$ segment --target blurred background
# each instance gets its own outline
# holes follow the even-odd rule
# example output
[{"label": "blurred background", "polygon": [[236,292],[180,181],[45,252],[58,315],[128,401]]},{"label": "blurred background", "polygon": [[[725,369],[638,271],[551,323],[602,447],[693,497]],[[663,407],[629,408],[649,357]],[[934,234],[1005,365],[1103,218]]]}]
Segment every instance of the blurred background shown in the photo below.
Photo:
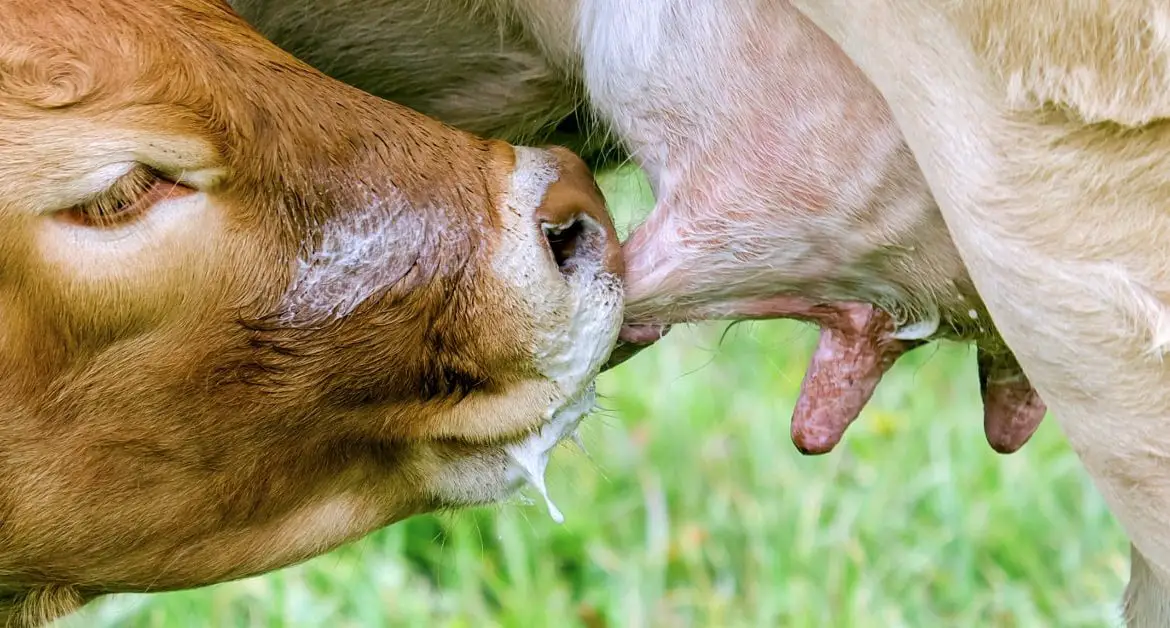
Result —
[{"label": "blurred background", "polygon": [[[564,444],[549,465],[549,493],[567,518],[562,526],[552,521],[538,495],[494,508],[413,518],[311,561],[265,576],[174,594],[114,596],[59,624],[64,628],[139,627],[516,627],[754,627],[1118,626],[1118,605],[1128,571],[1128,544],[1050,416],[1020,453],[1001,457],[985,443],[973,349],[953,345],[927,346],[900,360],[834,453],[817,457],[800,456],[789,439],[789,419],[817,333],[808,325],[783,321],[729,325],[724,323],[675,328],[661,343],[599,378],[602,409],[581,427],[588,455]],[[652,208],[652,196],[639,171],[631,167],[600,178],[620,227],[626,229]]]}]

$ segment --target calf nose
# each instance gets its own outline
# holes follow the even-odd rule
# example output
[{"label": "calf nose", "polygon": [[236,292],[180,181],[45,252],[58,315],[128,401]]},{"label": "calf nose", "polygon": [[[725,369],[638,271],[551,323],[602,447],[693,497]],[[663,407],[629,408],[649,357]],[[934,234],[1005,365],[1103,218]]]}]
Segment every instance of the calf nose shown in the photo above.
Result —
[{"label": "calf nose", "polygon": [[547,190],[543,202],[534,215],[543,233],[549,250],[561,271],[568,274],[583,263],[599,264],[606,270],[620,276],[624,274],[624,260],[614,223],[607,209],[606,202],[590,170],[581,158],[567,149],[555,147],[547,150],[556,158],[559,168],[559,177]]}]

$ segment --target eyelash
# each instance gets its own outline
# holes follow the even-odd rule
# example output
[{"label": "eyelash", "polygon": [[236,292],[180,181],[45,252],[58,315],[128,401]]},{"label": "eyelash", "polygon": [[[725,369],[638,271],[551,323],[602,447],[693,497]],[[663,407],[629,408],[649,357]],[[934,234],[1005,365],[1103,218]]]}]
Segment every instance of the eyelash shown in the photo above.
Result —
[{"label": "eyelash", "polygon": [[141,215],[156,203],[169,197],[182,196],[194,190],[170,180],[156,170],[144,165],[139,165],[121,177],[109,188],[93,199],[77,205],[66,211],[67,216],[74,221],[93,227],[110,227],[122,224]]}]

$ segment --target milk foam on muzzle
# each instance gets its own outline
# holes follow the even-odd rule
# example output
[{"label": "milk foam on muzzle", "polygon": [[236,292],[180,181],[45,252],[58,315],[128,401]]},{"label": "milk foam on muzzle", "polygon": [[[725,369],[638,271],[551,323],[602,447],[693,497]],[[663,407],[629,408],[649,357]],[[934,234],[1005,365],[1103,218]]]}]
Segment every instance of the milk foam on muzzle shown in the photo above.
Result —
[{"label": "milk foam on muzzle", "polygon": [[582,419],[594,408],[596,399],[595,389],[591,386],[584,393],[568,404],[550,412],[543,424],[527,438],[520,442],[508,445],[505,449],[516,466],[517,479],[524,480],[538,492],[545,502],[550,517],[558,524],[564,523],[564,516],[548,495],[545,479],[546,469],[553,450],[564,438],[575,437],[577,428]]}]

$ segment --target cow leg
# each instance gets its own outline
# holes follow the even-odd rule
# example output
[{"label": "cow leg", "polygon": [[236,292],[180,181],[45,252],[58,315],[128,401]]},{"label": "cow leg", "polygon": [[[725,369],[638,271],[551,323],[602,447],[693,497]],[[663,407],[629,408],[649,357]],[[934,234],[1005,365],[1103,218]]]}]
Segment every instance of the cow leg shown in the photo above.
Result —
[{"label": "cow leg", "polygon": [[[1127,595],[1131,626],[1163,625],[1166,575],[1170,572],[1170,368],[1163,360],[1170,349],[1170,268],[1167,262],[1170,222],[1165,192],[1170,165],[1170,127],[1142,122],[1170,116],[1156,94],[1137,93],[1147,83],[1158,85],[1169,60],[1138,30],[1152,18],[1128,13],[1154,10],[1146,2],[1106,5],[1102,0],[1073,4],[1056,0],[1025,3],[1006,0],[796,0],[794,4],[837,42],[885,96],[924,173],[963,260],[992,317],[1136,549],[1133,581]],[[1084,59],[1095,51],[1139,58]],[[1074,42],[1063,59],[1054,56],[1065,40]],[[1134,71],[1125,81],[1113,73]],[[978,46],[999,46],[989,53]]]},{"label": "cow leg", "polygon": [[1170,588],[1164,575],[1160,577],[1156,574],[1137,548],[1131,545],[1131,576],[1124,595],[1124,619],[1128,628],[1150,628],[1170,626]]}]

